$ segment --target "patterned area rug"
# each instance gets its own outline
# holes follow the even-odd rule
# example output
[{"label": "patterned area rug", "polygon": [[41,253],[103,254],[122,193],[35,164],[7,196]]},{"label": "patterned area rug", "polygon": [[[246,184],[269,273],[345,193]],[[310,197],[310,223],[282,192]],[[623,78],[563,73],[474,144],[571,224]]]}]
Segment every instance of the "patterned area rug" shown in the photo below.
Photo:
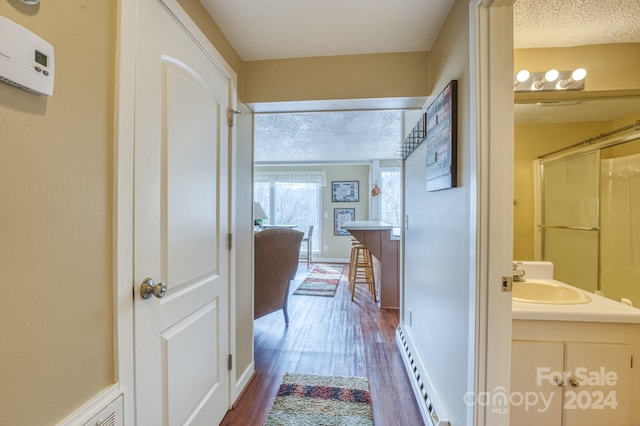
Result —
[{"label": "patterned area rug", "polygon": [[293,293],[295,295],[308,295],[332,297],[334,296],[344,268],[344,265],[327,265],[317,264],[314,268],[300,285]]},{"label": "patterned area rug", "polygon": [[333,377],[285,373],[274,403],[264,426],[289,425],[302,426],[306,425],[310,426],[323,425],[331,426],[346,425],[352,426],[373,425],[371,403],[368,382],[366,378],[358,377]]}]

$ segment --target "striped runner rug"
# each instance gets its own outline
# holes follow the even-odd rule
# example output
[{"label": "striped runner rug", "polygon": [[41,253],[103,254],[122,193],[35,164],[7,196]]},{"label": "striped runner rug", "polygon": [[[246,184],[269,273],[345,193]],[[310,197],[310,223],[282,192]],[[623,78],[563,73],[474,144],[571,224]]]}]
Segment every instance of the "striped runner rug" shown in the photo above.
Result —
[{"label": "striped runner rug", "polygon": [[313,270],[308,275],[298,288],[294,291],[293,295],[307,295],[333,297],[334,296],[342,275],[344,269],[344,265],[337,265],[319,264],[314,266]]},{"label": "striped runner rug", "polygon": [[266,420],[265,426],[314,425],[323,425],[334,426],[343,425],[356,426],[373,425],[368,379],[361,377],[322,376],[290,373],[285,373],[271,410]]}]

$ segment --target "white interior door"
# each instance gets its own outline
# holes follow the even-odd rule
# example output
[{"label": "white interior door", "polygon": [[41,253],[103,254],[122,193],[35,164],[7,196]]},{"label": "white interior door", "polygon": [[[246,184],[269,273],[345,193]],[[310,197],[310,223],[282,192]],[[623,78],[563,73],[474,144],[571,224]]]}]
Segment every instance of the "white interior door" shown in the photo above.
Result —
[{"label": "white interior door", "polygon": [[[137,425],[218,425],[229,406],[229,377],[227,369],[228,333],[229,252],[226,245],[229,222],[228,158],[229,154],[229,131],[226,120],[230,94],[230,82],[163,4],[158,0],[140,0],[138,4],[135,100],[134,196],[134,289],[136,420]],[[158,290],[161,282],[166,283],[166,296],[158,291],[147,299],[141,296],[141,282],[150,277]]]}]

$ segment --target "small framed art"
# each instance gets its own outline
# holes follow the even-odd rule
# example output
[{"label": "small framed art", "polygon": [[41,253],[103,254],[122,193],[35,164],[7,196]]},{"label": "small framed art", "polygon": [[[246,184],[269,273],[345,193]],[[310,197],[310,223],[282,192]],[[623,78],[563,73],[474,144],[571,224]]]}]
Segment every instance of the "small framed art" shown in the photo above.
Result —
[{"label": "small framed art", "polygon": [[347,231],[342,229],[342,225],[346,222],[355,220],[355,208],[335,208],[334,211],[334,235],[339,236],[347,236],[351,234]]},{"label": "small framed art", "polygon": [[332,202],[359,202],[359,181],[332,181]]}]

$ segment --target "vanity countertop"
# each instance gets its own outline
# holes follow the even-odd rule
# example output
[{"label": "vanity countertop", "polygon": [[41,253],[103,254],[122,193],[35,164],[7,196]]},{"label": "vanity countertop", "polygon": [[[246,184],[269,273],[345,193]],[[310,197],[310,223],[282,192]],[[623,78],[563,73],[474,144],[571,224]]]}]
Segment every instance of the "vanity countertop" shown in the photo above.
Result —
[{"label": "vanity countertop", "polygon": [[640,309],[625,305],[599,295],[579,289],[561,282],[550,279],[541,279],[537,278],[536,281],[547,281],[575,289],[587,295],[592,299],[591,302],[582,304],[555,304],[529,303],[514,301],[512,303],[512,318],[515,320],[539,320],[562,321],[597,322],[618,323],[640,323]]}]

